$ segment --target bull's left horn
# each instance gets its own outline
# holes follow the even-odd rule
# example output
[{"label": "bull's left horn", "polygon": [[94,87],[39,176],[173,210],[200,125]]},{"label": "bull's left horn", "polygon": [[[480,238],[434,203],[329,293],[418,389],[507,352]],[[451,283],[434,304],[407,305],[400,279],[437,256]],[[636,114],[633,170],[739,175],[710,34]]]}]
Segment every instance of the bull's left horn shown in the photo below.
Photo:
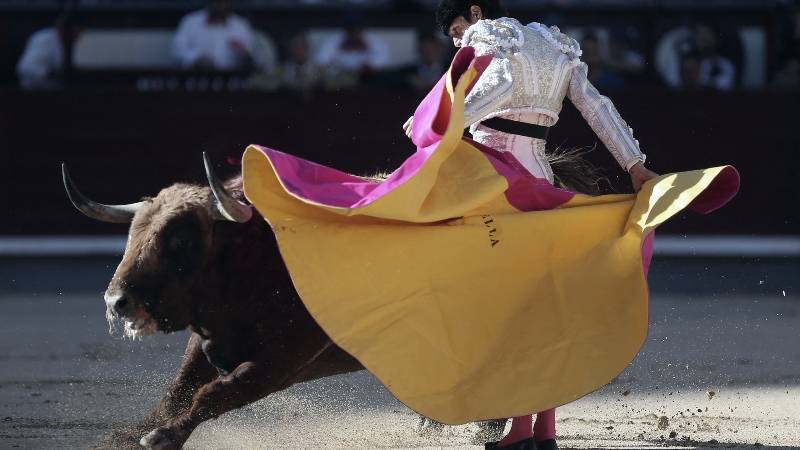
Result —
[{"label": "bull's left horn", "polygon": [[69,174],[66,164],[62,164],[62,176],[64,185],[70,200],[75,207],[85,215],[91,218],[105,222],[114,223],[130,223],[143,202],[139,202],[125,205],[107,205],[95,202],[84,196],[76,187]]},{"label": "bull's left horn", "polygon": [[206,174],[212,192],[216,200],[216,209],[222,219],[241,223],[245,223],[249,221],[253,215],[252,206],[247,205],[234,198],[227,192],[222,183],[214,173],[210,160],[206,152],[203,152],[203,157]]}]

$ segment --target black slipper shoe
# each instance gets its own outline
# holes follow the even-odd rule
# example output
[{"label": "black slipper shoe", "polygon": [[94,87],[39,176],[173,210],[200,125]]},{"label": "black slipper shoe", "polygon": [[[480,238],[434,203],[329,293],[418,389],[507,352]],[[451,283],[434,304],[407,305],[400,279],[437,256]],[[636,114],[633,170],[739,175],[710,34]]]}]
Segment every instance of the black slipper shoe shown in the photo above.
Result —
[{"label": "black slipper shoe", "polygon": [[537,450],[536,443],[533,438],[529,438],[524,440],[516,442],[507,446],[499,447],[497,442],[487,442],[485,445],[485,450]]},{"label": "black slipper shoe", "polygon": [[558,450],[558,446],[555,440],[556,439],[547,439],[549,440],[540,441],[536,441],[536,449],[539,450]]}]

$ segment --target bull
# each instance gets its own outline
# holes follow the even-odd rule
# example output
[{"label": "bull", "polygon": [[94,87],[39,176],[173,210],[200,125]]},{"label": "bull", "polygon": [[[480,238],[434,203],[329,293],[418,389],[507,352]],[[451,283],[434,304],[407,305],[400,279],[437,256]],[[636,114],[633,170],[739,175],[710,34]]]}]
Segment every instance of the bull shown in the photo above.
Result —
[{"label": "bull", "polygon": [[[358,361],[332,342],[311,316],[295,291],[288,272],[280,256],[275,237],[258,212],[245,202],[241,176],[223,182],[215,175],[208,157],[203,154],[208,186],[178,183],[164,189],[154,197],[126,205],[107,205],[91,201],[77,189],[66,167],[62,164],[62,176],[67,193],[74,206],[89,218],[111,223],[130,223],[130,228],[124,254],[105,292],[106,317],[112,332],[118,322],[122,322],[124,335],[132,338],[191,329],[191,333],[179,372],[151,413],[133,428],[117,434],[114,444],[139,444],[152,449],[180,449],[199,424],[301,382],[364,369]],[[473,441],[498,440],[506,420],[481,422]],[[420,432],[441,429],[437,423],[422,418]]]},{"label": "bull", "polygon": [[280,256],[275,238],[261,216],[244,201],[241,176],[223,183],[214,173],[208,159],[204,154],[205,167],[209,185],[175,184],[162,190],[155,196],[129,205],[106,205],[95,202],[82,195],[73,182],[66,167],[62,165],[62,175],[69,198],[75,207],[90,218],[113,223],[130,223],[130,229],[124,254],[104,294],[107,318],[111,326],[121,321],[128,337],[141,337],[160,332],[169,333],[189,328],[191,332],[181,367],[156,407],[145,420],[127,433],[128,439],[139,439],[142,446],[157,449],[179,449],[200,423],[246,405],[297,383],[363,369],[360,363],[332,342],[307,311],[295,290]]}]

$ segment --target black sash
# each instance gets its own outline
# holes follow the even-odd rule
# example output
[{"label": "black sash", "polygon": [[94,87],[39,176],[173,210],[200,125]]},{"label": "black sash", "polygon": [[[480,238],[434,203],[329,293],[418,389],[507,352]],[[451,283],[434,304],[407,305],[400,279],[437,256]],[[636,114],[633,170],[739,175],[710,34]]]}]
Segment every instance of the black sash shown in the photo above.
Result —
[{"label": "black sash", "polygon": [[488,127],[501,132],[545,140],[546,140],[549,133],[550,127],[511,120],[498,117],[493,118],[482,121],[481,124]]}]

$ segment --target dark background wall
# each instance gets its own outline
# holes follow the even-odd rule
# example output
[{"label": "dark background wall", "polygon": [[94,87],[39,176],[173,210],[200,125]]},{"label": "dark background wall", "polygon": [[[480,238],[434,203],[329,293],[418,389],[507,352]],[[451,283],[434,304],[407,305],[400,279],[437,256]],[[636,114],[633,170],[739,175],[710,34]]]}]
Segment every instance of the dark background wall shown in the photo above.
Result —
[{"label": "dark background wall", "polygon": [[[258,143],[358,174],[396,168],[414,149],[399,127],[412,112],[420,97],[400,91],[362,89],[354,92],[322,94],[309,101],[290,93],[147,93],[87,90],[31,93],[12,91],[0,92],[0,152],[2,188],[0,234],[110,233],[123,230],[88,220],[72,210],[61,186],[60,162],[67,162],[83,191],[100,202],[129,203],[174,181],[202,181],[201,151],[209,151],[225,173],[232,174],[239,169],[226,161],[237,158],[249,143]],[[727,164],[735,165],[742,174],[742,191],[730,206],[704,219],[689,218],[669,224],[669,231],[747,234],[797,234],[798,189],[795,161],[800,142],[796,110],[800,95],[753,93],[668,93],[646,90],[629,90],[612,95],[620,111],[634,129],[652,168],[661,173]],[[598,140],[577,112],[568,103],[550,138],[551,146],[593,146]],[[630,188],[624,175],[602,145],[589,157],[604,168],[621,192]]]}]

